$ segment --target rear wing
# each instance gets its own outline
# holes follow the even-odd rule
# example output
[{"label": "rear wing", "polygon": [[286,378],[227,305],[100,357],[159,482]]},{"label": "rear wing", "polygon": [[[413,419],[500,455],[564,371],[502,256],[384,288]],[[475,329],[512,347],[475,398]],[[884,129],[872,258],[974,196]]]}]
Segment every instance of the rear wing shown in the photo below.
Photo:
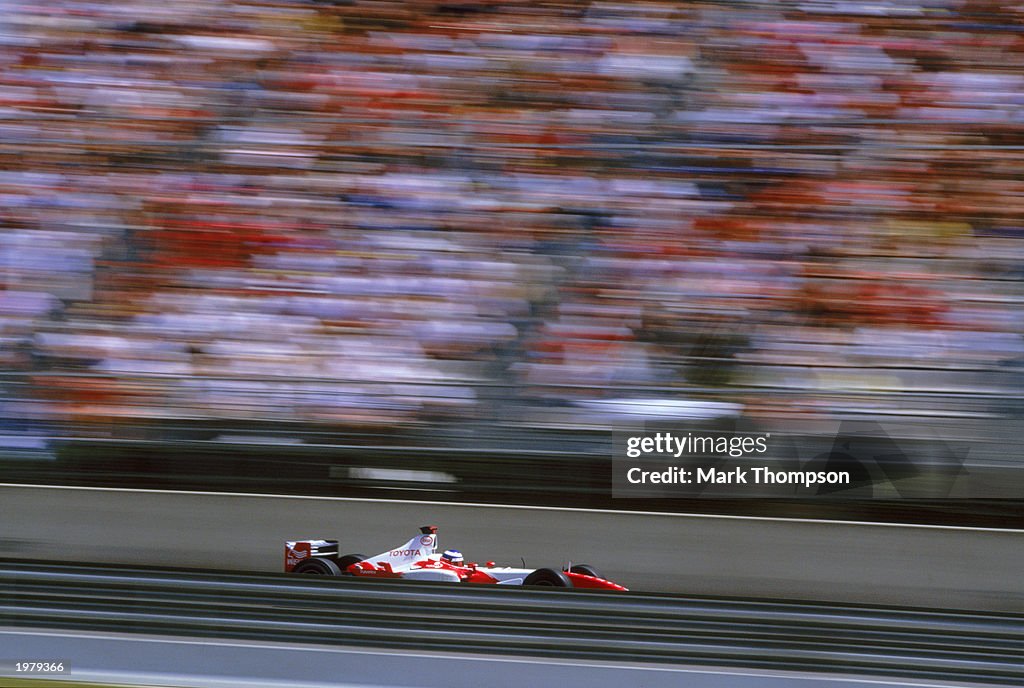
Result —
[{"label": "rear wing", "polygon": [[337,559],[339,551],[339,544],[337,540],[301,540],[299,541],[289,541],[285,542],[284,561],[284,569],[286,573],[291,572],[301,562],[314,557]]}]

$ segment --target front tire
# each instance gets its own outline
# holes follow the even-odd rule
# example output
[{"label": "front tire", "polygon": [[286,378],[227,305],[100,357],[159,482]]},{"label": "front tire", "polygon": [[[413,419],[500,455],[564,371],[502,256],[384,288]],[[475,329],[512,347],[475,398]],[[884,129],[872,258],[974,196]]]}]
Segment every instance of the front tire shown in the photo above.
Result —
[{"label": "front tire", "polygon": [[335,576],[341,575],[341,570],[335,562],[329,559],[323,558],[312,558],[304,561],[299,564],[293,569],[293,573],[318,575]]},{"label": "front tire", "polygon": [[550,587],[572,588],[573,584],[565,573],[552,569],[544,568],[536,570],[527,576],[522,584],[525,586]]}]

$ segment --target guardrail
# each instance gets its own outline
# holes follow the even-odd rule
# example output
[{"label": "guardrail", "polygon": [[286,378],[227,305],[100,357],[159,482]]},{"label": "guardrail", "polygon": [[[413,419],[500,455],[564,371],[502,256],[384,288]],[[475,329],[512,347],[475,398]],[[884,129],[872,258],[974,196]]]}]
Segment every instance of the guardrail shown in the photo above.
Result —
[{"label": "guardrail", "polygon": [[15,562],[0,563],[0,623],[9,626],[256,639],[286,643],[306,643],[580,659],[704,665],[960,681],[1018,686],[1024,683],[1024,615],[672,596],[659,594],[604,593],[374,581],[273,574],[228,574]]}]

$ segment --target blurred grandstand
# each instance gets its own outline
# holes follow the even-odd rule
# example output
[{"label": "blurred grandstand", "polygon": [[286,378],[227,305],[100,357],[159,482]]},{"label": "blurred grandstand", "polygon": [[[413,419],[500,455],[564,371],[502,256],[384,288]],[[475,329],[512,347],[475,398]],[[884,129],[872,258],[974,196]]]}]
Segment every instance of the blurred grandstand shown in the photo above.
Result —
[{"label": "blurred grandstand", "polygon": [[[677,403],[735,403],[748,421],[798,435],[853,418],[885,421],[890,436],[968,443],[974,460],[1017,462],[1020,442],[1008,420],[1020,419],[1024,261],[1024,5],[993,0],[651,2],[183,0],[57,1],[44,3],[5,2],[0,57],[0,318],[4,366],[1,443],[10,456],[54,455],[72,446],[131,460],[177,460],[199,442],[203,459],[231,452],[233,477],[258,456],[312,457],[343,446],[364,456],[417,446],[413,459],[443,473],[445,457],[479,450],[513,466],[526,450],[595,453],[600,432],[625,420],[670,414]],[[620,411],[628,399],[645,399],[646,410]]]}]

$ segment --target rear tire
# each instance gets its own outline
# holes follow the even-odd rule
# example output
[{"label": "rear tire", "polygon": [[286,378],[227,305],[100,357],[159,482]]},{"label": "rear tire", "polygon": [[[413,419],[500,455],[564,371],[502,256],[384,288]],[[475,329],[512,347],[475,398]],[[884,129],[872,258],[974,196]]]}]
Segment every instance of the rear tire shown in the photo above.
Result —
[{"label": "rear tire", "polygon": [[545,568],[541,569],[537,569],[526,577],[523,583],[524,586],[551,587],[572,588],[573,584],[565,573],[552,569]]},{"label": "rear tire", "polygon": [[329,559],[323,558],[311,558],[302,562],[293,569],[293,573],[318,575],[335,576],[341,575],[341,570],[335,562]]},{"label": "rear tire", "polygon": [[337,561],[337,565],[341,571],[341,575],[353,575],[347,572],[348,567],[359,562],[366,560],[368,557],[362,554],[350,554],[340,557]]},{"label": "rear tire", "polygon": [[570,573],[577,573],[598,578],[602,578],[602,577],[596,568],[588,564],[579,564],[575,565],[572,565],[569,570]]}]

